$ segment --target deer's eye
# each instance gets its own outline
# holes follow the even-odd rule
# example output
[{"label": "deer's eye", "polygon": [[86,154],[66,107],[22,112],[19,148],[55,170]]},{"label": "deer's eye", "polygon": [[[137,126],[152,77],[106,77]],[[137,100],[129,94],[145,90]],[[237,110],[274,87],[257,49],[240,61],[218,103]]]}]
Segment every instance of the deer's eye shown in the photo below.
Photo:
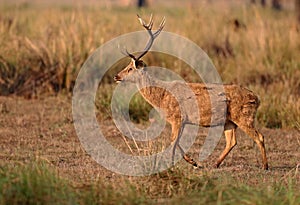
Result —
[{"label": "deer's eye", "polygon": [[128,71],[129,72],[133,70],[133,68],[129,68]]}]

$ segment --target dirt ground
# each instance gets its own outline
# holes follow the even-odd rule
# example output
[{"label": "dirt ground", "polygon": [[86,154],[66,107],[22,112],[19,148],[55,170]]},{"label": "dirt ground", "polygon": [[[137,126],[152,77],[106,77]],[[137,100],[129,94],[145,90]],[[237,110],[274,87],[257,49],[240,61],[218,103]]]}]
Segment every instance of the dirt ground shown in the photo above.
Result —
[{"label": "dirt ground", "polygon": [[[58,170],[59,174],[76,182],[80,183],[99,178],[110,180],[121,176],[110,171],[97,164],[84,150],[81,145],[74,129],[72,120],[71,97],[47,97],[43,99],[36,99],[28,100],[17,97],[0,97],[0,166],[7,164],[22,164],[37,159],[45,160]],[[212,168],[213,163],[224,147],[225,140],[222,138],[212,155],[205,162],[206,166],[205,170],[211,170],[217,173],[225,173],[244,180],[248,180],[254,183],[262,178],[256,176],[263,175],[265,179],[269,176],[278,180],[299,173],[300,161],[300,134],[298,130],[290,130],[259,128],[265,136],[267,153],[270,167],[270,171],[265,172],[260,169],[261,165],[260,154],[256,146],[250,138],[238,130],[237,145],[225,160],[219,169]],[[109,139],[118,143],[124,143],[116,127],[108,122],[103,122],[103,127]],[[185,167],[187,171],[200,172],[202,170],[193,170],[191,166],[181,160],[178,164]],[[190,152],[193,156],[197,156],[197,143],[192,148]],[[202,143],[200,138],[198,144]],[[300,182],[299,176],[297,181]]]}]

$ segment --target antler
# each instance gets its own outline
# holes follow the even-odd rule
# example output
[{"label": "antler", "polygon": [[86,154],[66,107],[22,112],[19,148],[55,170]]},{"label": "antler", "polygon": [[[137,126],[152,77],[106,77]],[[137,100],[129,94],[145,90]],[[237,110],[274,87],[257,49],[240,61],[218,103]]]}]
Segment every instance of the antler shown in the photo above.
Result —
[{"label": "antler", "polygon": [[151,13],[150,19],[148,24],[146,25],[145,21],[137,14],[138,19],[143,27],[147,30],[150,36],[150,38],[144,50],[135,60],[139,60],[141,58],[148,52],[152,45],[155,39],[160,33],[164,27],[165,23],[165,16],[161,22],[159,28],[156,32],[152,33],[153,20],[153,16]]},{"label": "antler", "polygon": [[137,57],[136,57],[132,54],[127,51],[127,49],[125,49],[122,51],[121,51],[124,55],[128,56],[136,61],[137,61],[141,58],[148,52],[152,45],[155,39],[160,33],[164,27],[165,23],[165,16],[161,22],[159,28],[156,32],[152,33],[153,19],[153,15],[151,14],[149,23],[147,25],[145,22],[141,17],[137,14],[138,19],[141,24],[148,32],[150,36],[150,38],[143,52]]}]

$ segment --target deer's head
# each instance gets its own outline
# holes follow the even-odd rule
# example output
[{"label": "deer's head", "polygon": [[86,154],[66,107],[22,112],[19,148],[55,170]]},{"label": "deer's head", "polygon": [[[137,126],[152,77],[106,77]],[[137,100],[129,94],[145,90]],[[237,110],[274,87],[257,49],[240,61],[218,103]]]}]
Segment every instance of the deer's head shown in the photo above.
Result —
[{"label": "deer's head", "polygon": [[131,62],[120,72],[114,77],[114,80],[118,83],[124,81],[135,83],[141,76],[144,70],[144,67],[146,67],[145,63],[141,60],[139,60],[131,59]]},{"label": "deer's head", "polygon": [[130,53],[126,50],[125,51],[126,56],[130,57],[131,58],[131,62],[120,72],[113,79],[117,82],[126,81],[135,83],[140,78],[143,73],[144,69],[146,65],[141,59],[149,50],[151,47],[156,37],[159,35],[163,28],[165,24],[165,19],[164,17],[157,31],[153,33],[152,31],[153,21],[153,17],[151,13],[150,21],[147,25],[142,18],[138,15],[138,19],[142,26],[147,30],[149,35],[150,35],[150,38],[143,52],[139,55],[137,57]]}]

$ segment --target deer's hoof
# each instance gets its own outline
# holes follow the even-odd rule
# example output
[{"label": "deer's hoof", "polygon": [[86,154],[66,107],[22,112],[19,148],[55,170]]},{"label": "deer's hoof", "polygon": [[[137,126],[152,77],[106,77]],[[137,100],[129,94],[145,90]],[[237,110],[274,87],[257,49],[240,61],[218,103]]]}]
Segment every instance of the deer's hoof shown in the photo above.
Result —
[{"label": "deer's hoof", "polygon": [[264,165],[263,168],[265,170],[269,170],[269,169],[268,165]]},{"label": "deer's hoof", "polygon": [[195,164],[193,164],[193,168],[196,169],[203,169],[205,167],[197,163]]},{"label": "deer's hoof", "polygon": [[214,165],[213,168],[218,169],[220,166],[220,164],[218,163]]}]

